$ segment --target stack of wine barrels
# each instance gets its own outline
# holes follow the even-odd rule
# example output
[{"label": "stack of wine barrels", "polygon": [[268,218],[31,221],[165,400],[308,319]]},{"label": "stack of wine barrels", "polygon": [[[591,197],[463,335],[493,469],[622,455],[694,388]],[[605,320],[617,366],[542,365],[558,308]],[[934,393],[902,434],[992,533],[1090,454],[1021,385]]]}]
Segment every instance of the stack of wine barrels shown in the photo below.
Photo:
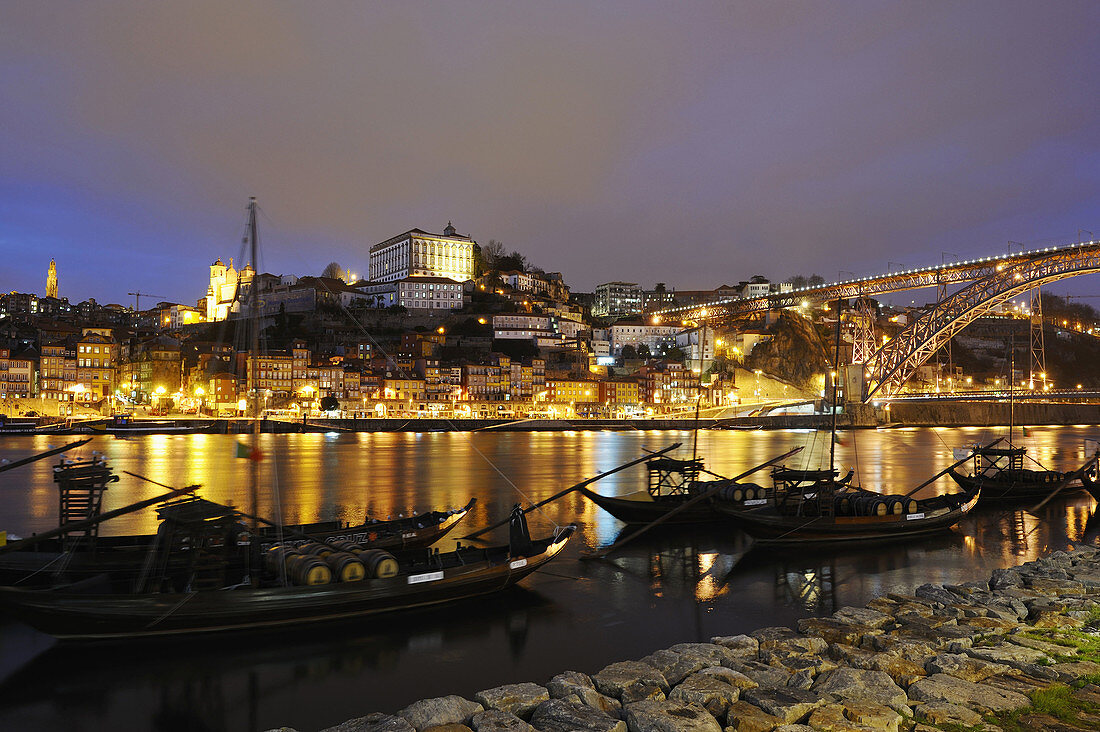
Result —
[{"label": "stack of wine barrels", "polygon": [[276,545],[268,550],[265,557],[268,570],[278,575],[280,568],[285,568],[287,578],[295,585],[306,586],[312,586],[328,584],[332,581],[332,572],[325,561],[319,557],[301,551],[295,548],[280,545]]},{"label": "stack of wine barrels", "polygon": [[383,550],[367,549],[351,541],[342,540],[327,543],[309,542],[296,547],[277,545],[270,548],[266,555],[266,564],[268,571],[278,574],[281,567],[285,567],[287,577],[296,585],[306,586],[327,584],[334,579],[338,582],[356,582],[368,578],[388,578],[398,575],[399,566],[392,554]]},{"label": "stack of wine barrels", "polygon": [[766,497],[766,489],[755,484],[749,483],[733,483],[719,490],[718,497],[722,500],[738,503],[749,500],[762,499]]},{"label": "stack of wine barrels", "polygon": [[918,505],[916,500],[892,495],[881,495],[865,491],[853,492],[838,494],[835,498],[835,506],[836,514],[840,516],[880,516],[908,514],[917,512]]}]

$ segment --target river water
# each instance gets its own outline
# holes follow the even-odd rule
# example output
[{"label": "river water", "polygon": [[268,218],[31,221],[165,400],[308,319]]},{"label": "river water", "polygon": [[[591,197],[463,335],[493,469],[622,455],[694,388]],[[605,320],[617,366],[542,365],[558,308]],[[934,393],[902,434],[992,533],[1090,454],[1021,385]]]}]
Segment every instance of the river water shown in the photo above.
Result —
[{"label": "river water", "polygon": [[[579,552],[613,543],[624,526],[575,493],[529,516],[534,536],[571,522],[581,527],[576,540],[557,560],[510,592],[479,600],[331,627],[164,643],[60,645],[20,624],[0,619],[0,729],[55,730],[261,730],[286,725],[308,732],[374,711],[392,712],[417,699],[454,693],[469,697],[480,689],[521,681],[543,682],[567,668],[592,673],[613,661],[637,658],[670,644],[744,632],[860,604],[889,591],[906,592],[925,582],[950,583],[987,578],[991,569],[1016,564],[1071,545],[1100,543],[1096,503],[1081,492],[1053,500],[1036,515],[1023,510],[981,511],[950,532],[927,540],[861,549],[748,552],[752,541],[734,529],[655,530],[604,561],[581,560]],[[258,512],[296,523],[339,518],[350,522],[464,504],[476,496],[477,507],[439,547],[448,550],[461,535],[505,517],[515,501],[530,504],[654,449],[682,441],[676,456],[689,457],[694,439],[709,471],[731,476],[799,445],[806,448],[790,466],[815,467],[828,460],[828,442],[811,432],[662,431],[513,433],[512,432],[264,435]],[[226,434],[96,439],[76,454],[102,453],[119,474],[125,469],[172,486],[200,483],[208,499],[249,506],[249,461],[234,458],[238,438]],[[1001,436],[1004,430],[936,428],[849,432],[836,447],[837,465],[858,468],[858,481],[868,488],[905,492],[953,462],[952,448]],[[0,474],[0,527],[20,536],[56,526],[57,497],[48,460]],[[1084,439],[1097,437],[1098,427],[1029,428],[1028,454],[1047,466],[1071,470],[1085,461]],[[0,459],[17,460],[73,438],[7,436],[0,438]],[[108,510],[164,491],[158,487],[123,474],[104,499]],[[605,494],[628,493],[644,485],[644,469],[635,467],[595,484]],[[112,521],[101,533],[155,532],[155,516],[148,510]],[[948,477],[925,488],[921,496],[957,490]],[[506,527],[491,537],[506,542]]]}]

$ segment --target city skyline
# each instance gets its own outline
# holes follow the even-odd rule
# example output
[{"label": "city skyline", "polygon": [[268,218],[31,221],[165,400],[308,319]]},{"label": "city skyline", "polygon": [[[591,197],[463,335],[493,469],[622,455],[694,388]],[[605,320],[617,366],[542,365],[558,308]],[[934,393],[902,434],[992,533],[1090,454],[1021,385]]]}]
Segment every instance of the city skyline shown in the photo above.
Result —
[{"label": "city skyline", "polygon": [[12,6],[0,31],[0,90],[9,101],[0,130],[0,249],[8,254],[4,289],[44,294],[48,260],[56,258],[61,296],[129,304],[134,290],[189,304],[203,294],[208,264],[237,256],[248,195],[260,198],[264,272],[317,275],[331,260],[362,273],[371,246],[412,227],[439,232],[448,221],[483,244],[495,238],[585,292],[614,279],[700,290],[760,273],[776,281],[798,273],[837,277],[837,267],[858,274],[936,263],[945,252],[965,258],[1005,251],[1008,241],[1072,240],[1081,230],[1100,229],[1096,141],[1100,127],[1094,75],[1100,53],[1089,41],[1100,11],[1092,4],[1064,2],[1038,8],[1026,3],[931,6],[697,5],[675,11],[656,5],[606,6],[416,5],[341,8],[331,5],[82,6],[52,13],[49,4]]}]

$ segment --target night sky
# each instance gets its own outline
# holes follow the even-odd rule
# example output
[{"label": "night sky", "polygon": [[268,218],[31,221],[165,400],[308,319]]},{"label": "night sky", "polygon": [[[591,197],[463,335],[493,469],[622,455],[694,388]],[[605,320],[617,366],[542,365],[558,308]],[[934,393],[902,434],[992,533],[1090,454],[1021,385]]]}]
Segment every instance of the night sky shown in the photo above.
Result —
[{"label": "night sky", "polygon": [[209,263],[239,256],[248,195],[259,196],[264,271],[316,275],[331,261],[365,273],[370,245],[417,226],[438,233],[448,222],[483,243],[496,238],[581,291],[605,281],[665,282],[679,289],[711,288],[759,273],[774,279],[815,271],[833,280],[842,270],[860,275],[939,262],[944,251],[966,258],[1005,251],[1009,240],[1038,245],[1077,239],[1079,229],[1100,230],[1100,2],[1078,2],[566,2],[56,2],[5,0],[0,6],[0,289],[44,293],[48,261],[57,258],[62,297],[133,304],[133,289],[189,304],[205,293]]}]

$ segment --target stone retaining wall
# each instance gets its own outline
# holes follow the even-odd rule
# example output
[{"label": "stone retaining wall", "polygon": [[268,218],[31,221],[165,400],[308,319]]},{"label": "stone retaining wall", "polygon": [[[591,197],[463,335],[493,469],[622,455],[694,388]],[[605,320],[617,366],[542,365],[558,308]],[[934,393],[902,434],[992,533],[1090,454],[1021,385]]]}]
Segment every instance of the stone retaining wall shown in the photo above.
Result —
[{"label": "stone retaining wall", "polygon": [[[994,714],[1013,713],[1021,728],[1067,730],[1100,728],[1100,663],[1076,655],[1099,656],[1067,638],[1086,638],[1100,623],[1100,550],[1090,548],[1056,554],[1015,568],[995,570],[988,582],[921,586],[911,595],[889,595],[874,599],[864,607],[844,607],[830,617],[799,620],[797,629],[770,626],[745,635],[712,638],[709,643],[681,643],[636,660],[613,663],[592,675],[566,670],[543,684],[519,683],[476,692],[471,700],[456,696],[421,700],[393,713],[377,712],[330,728],[324,732],[682,732],[908,731],[997,729]],[[1032,693],[1055,685],[1073,683],[1074,690],[1063,690],[1087,710],[1059,721],[1032,706]]]}]

